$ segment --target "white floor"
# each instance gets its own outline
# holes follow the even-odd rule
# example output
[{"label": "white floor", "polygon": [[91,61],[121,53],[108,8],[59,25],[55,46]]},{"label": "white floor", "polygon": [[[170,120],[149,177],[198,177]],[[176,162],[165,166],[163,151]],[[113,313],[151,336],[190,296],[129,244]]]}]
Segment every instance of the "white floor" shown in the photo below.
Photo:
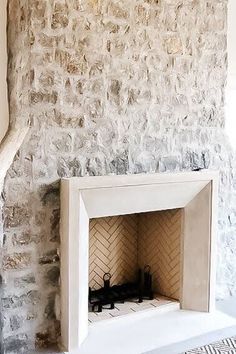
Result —
[{"label": "white floor", "polygon": [[[183,342],[176,343],[173,345],[156,349],[148,352],[144,354],[179,354],[189,350],[215,342],[221,340],[225,338],[231,337],[236,335],[236,326],[232,326],[234,327],[229,327],[208,333],[208,334],[192,338]],[[217,302],[217,309],[222,312],[229,315],[234,318],[236,318],[236,297],[231,297],[225,300]]]},{"label": "white floor", "polygon": [[236,335],[236,326],[225,329],[223,329],[209,333],[206,335],[195,337],[183,342],[177,343],[173,345],[165,347],[158,348],[151,351],[146,352],[145,354],[183,354],[187,351],[197,348],[222,340],[226,338],[232,337]]},{"label": "white floor", "polygon": [[229,336],[236,334],[236,315],[231,316],[227,314],[236,301],[232,302],[223,306],[225,313],[218,310],[211,314],[188,311],[182,311],[177,309],[166,312],[159,309],[122,318],[91,324],[89,328],[89,336],[82,346],[78,354],[141,354],[145,353],[154,354],[178,354],[192,348]]}]

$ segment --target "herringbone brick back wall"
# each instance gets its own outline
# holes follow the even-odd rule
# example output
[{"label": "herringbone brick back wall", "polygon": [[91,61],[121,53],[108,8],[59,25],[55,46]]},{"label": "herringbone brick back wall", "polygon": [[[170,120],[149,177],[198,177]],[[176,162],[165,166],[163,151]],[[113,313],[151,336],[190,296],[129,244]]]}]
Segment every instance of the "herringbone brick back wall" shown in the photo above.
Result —
[{"label": "herringbone brick back wall", "polygon": [[143,266],[148,263],[151,267],[153,275],[153,285],[155,291],[163,295],[171,297],[178,300],[180,296],[180,275],[181,259],[180,255],[181,247],[181,230],[182,210],[179,209],[140,214],[139,221],[139,264]]},{"label": "herringbone brick back wall", "polygon": [[158,292],[164,295],[179,299],[180,277],[180,258],[181,226],[181,210],[166,211],[110,217],[94,219],[90,221],[90,285],[93,289],[97,289],[103,285],[103,276],[105,272],[110,272],[112,276],[111,284],[115,284],[135,280],[137,273],[138,267],[144,267],[145,264],[149,264],[152,268],[154,289]]},{"label": "herringbone brick back wall", "polygon": [[93,289],[97,289],[103,285],[103,274],[109,271],[112,275],[111,284],[116,284],[125,282],[135,280],[138,267],[138,217],[137,213],[132,215],[118,216],[94,219],[90,220],[90,285]]}]

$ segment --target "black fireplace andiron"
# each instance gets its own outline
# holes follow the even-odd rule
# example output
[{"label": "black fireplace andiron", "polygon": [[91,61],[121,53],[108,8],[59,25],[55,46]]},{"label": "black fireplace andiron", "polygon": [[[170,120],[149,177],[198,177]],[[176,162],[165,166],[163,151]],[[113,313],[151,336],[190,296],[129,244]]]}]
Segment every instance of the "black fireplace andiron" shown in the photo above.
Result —
[{"label": "black fireplace andiron", "polygon": [[136,282],[130,282],[123,284],[110,286],[111,274],[106,272],[103,277],[104,285],[103,287],[97,290],[93,290],[89,287],[89,301],[92,306],[92,312],[102,312],[103,307],[108,306],[112,309],[114,309],[114,304],[120,302],[122,303],[128,300],[132,300],[137,299],[140,304],[144,299],[153,299],[152,282],[151,267],[148,265],[144,267],[143,275],[141,270],[138,271],[138,277]]}]

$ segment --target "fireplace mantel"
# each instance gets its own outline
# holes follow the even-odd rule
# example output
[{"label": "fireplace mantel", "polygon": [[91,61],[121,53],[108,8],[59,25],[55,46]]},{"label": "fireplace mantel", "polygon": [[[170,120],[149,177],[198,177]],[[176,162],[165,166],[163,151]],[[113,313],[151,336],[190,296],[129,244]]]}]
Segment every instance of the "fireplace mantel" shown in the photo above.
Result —
[{"label": "fireplace mantel", "polygon": [[181,208],[184,210],[182,224],[182,265],[181,296],[180,304],[182,309],[206,312],[213,311],[215,302],[215,279],[216,229],[218,173],[211,171],[205,170],[198,172],[129,175],[121,176],[88,177],[63,179],[61,185],[61,312],[62,346],[70,353],[79,353],[79,349],[88,335],[88,276],[89,220],[93,218]]}]

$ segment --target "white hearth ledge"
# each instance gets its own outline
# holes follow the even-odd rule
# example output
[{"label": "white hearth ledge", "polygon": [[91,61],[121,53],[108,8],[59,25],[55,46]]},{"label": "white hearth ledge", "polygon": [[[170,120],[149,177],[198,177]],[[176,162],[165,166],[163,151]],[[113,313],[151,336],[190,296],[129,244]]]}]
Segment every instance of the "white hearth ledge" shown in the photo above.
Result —
[{"label": "white hearth ledge", "polygon": [[[63,179],[61,185],[61,315],[62,345],[69,354],[82,354],[82,344],[95,340],[94,331],[88,327],[88,287],[89,243],[89,218],[129,214],[178,208],[182,208],[182,248],[181,252],[182,268],[181,293],[180,305],[182,310],[194,310],[196,315],[200,312],[213,312],[215,303],[215,273],[217,202],[218,190],[218,172],[205,170],[198,172],[191,172],[129,175],[121,176],[88,177]],[[109,324],[109,329],[120,320],[121,330],[124,319],[118,319]],[[178,311],[183,314],[187,311]],[[139,316],[145,316],[141,312]]]}]

